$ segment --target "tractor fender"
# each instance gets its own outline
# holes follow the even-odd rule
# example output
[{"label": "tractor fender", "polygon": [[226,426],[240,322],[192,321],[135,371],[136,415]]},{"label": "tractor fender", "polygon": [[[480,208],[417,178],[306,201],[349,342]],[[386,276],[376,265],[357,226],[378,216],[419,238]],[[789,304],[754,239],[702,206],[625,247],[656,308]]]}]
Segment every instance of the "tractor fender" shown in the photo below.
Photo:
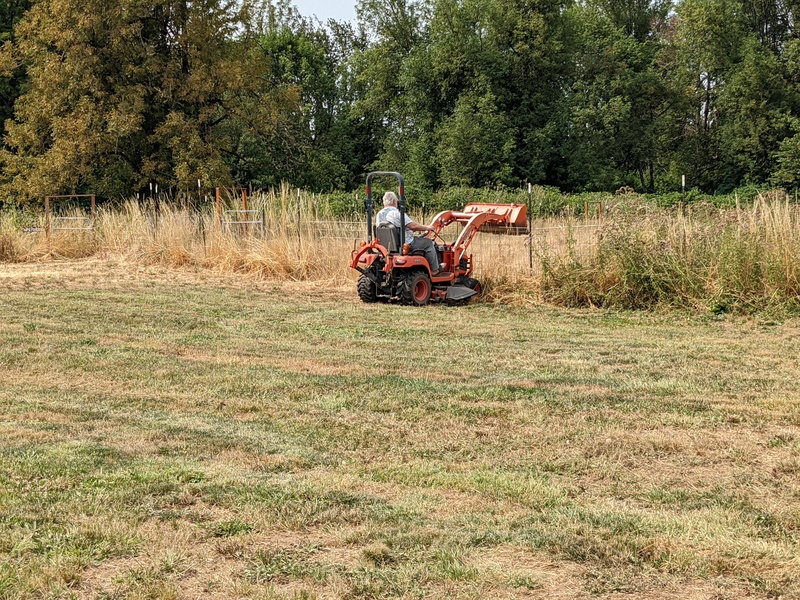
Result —
[{"label": "tractor fender", "polygon": [[359,270],[369,268],[379,257],[384,258],[388,255],[388,250],[378,243],[374,241],[373,243],[367,244],[353,251],[353,256],[350,267]]},{"label": "tractor fender", "polygon": [[[387,261],[385,271],[396,271],[405,273],[411,271],[417,270],[425,272],[435,285],[448,285],[454,276],[450,272],[445,271],[434,276],[429,263],[423,256],[417,255],[391,255]],[[435,296],[437,292],[434,288],[433,295]]]},{"label": "tractor fender", "polygon": [[430,277],[431,274],[430,267],[428,262],[423,256],[415,255],[394,255],[391,259],[391,268],[401,270],[423,270],[427,272]]}]

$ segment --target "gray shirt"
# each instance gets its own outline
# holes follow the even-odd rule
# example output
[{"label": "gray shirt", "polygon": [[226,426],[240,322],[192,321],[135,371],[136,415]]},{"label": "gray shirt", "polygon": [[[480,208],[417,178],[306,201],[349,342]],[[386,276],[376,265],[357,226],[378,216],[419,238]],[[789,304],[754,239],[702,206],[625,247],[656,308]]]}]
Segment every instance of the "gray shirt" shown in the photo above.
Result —
[{"label": "gray shirt", "polygon": [[[380,226],[380,223],[385,221],[393,224],[396,228],[400,229],[400,212],[398,208],[389,206],[391,207],[385,207],[376,215],[376,224]],[[413,232],[408,229],[408,225],[414,222],[405,214],[405,224],[406,228],[405,233],[405,243],[411,244],[413,241]]]}]

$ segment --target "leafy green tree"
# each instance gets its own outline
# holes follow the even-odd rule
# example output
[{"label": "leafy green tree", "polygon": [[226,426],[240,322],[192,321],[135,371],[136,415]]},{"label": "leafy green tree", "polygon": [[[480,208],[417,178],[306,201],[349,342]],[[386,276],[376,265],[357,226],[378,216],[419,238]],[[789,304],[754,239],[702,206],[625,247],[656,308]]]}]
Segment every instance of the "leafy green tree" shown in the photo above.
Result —
[{"label": "leafy green tree", "polygon": [[442,122],[436,159],[441,168],[442,180],[445,185],[478,187],[495,184],[506,184],[512,182],[513,152],[515,145],[515,133],[507,115],[498,110],[494,97],[490,91],[481,95],[463,94],[458,100],[453,114]]},{"label": "leafy green tree", "polygon": [[[800,133],[795,133],[793,136],[784,138],[779,144],[774,156],[775,160],[775,168],[772,174],[771,181],[773,184],[790,188],[796,189],[800,187]],[[800,122],[796,119],[792,119],[791,124],[795,132],[800,130]]]},{"label": "leafy green tree", "polygon": [[669,73],[680,92],[674,109],[676,118],[682,125],[682,131],[674,149],[672,160],[674,174],[685,174],[692,186],[711,191],[718,187],[721,176],[722,147],[719,133],[720,119],[718,103],[720,95],[730,74],[738,62],[744,31],[737,13],[735,0],[683,0],[677,7],[677,16],[671,43]]},{"label": "leafy green tree", "polygon": [[234,182],[228,160],[232,152],[231,122],[241,122],[254,135],[272,135],[280,109],[297,101],[284,90],[271,90],[262,83],[266,67],[241,37],[243,11],[230,0],[208,0],[198,3],[185,0],[38,0],[17,25],[12,57],[28,71],[29,87],[17,102],[15,121],[9,124],[5,150],[1,156],[6,191],[26,199],[50,193],[90,190],[107,196],[126,196],[155,182],[163,189],[195,187],[197,179],[222,185]]},{"label": "leafy green tree", "polygon": [[21,94],[25,80],[24,70],[19,68],[13,59],[12,52],[13,31],[14,27],[30,6],[30,0],[5,0],[0,6],[0,141],[3,137],[5,132],[5,121],[13,116],[13,107],[17,97]]},{"label": "leafy green tree", "polygon": [[596,4],[617,28],[640,42],[646,41],[666,18],[671,8],[671,1],[665,0],[597,0]]},{"label": "leafy green tree", "polygon": [[[382,14],[395,17],[412,14],[416,35],[386,39],[396,28],[375,22],[378,38],[360,74],[371,82],[361,107],[383,117],[383,151],[377,165],[403,169],[423,182],[424,187],[434,188],[444,183],[465,180],[464,164],[478,167],[468,176],[474,185],[512,184],[523,179],[543,180],[555,153],[543,133],[553,118],[566,71],[563,24],[560,14],[566,3],[560,0],[501,0],[434,0],[426,5],[412,5],[413,11],[384,10]],[[470,119],[489,127],[482,134]],[[506,162],[501,168],[495,163],[498,159]],[[486,147],[480,145],[481,134]]]},{"label": "leafy green tree", "polygon": [[612,189],[624,184],[648,191],[676,186],[684,173],[692,185],[711,191],[750,182],[771,181],[795,185],[800,131],[800,46],[796,24],[800,0],[633,0],[360,0],[358,25],[303,19],[288,0],[7,0],[0,8],[0,117],[7,124],[0,159],[1,192],[26,199],[54,192],[90,191],[109,196],[127,196],[156,182],[161,188],[194,189],[198,178],[209,184],[276,185],[284,180],[315,190],[346,189],[360,185],[365,169],[403,170],[413,187],[433,190],[443,185],[512,186],[527,180],[574,189]]},{"label": "leafy green tree", "polygon": [[239,122],[229,123],[235,149],[230,161],[236,178],[260,187],[279,185],[284,180],[313,190],[323,190],[352,187],[361,176],[365,163],[374,160],[376,152],[362,156],[358,147],[362,132],[359,121],[353,118],[351,109],[354,101],[353,76],[350,61],[353,54],[367,47],[367,38],[363,31],[349,24],[330,20],[324,25],[301,16],[294,7],[285,2],[268,6],[266,12],[250,19],[257,41],[259,60],[268,68],[262,83],[271,90],[280,90],[298,100],[293,105],[284,107],[275,117],[278,122],[273,135],[265,136]]},{"label": "leafy green tree", "polygon": [[742,60],[731,74],[719,98],[720,138],[722,153],[722,177],[719,183],[722,188],[732,188],[742,182],[755,183],[764,183],[768,181],[774,166],[773,158],[782,142],[790,133],[790,118],[786,86],[781,66],[775,54],[752,37],[746,39],[741,50]]},{"label": "leafy green tree", "polygon": [[786,140],[792,133],[792,116],[799,108],[797,83],[792,81],[789,71],[791,38],[794,20],[794,2],[771,2],[759,0],[685,0],[678,7],[678,24],[674,43],[675,49],[674,73],[689,99],[682,142],[675,152],[674,164],[689,177],[693,184],[710,191],[726,191],[744,183],[764,183],[774,177],[778,156],[783,174],[779,179],[785,178],[791,146]]},{"label": "leafy green tree", "polygon": [[516,136],[512,171],[516,181],[552,183],[551,175],[554,165],[561,165],[554,133],[560,125],[560,106],[574,66],[569,61],[569,24],[563,15],[569,2],[561,0],[539,0],[532,2],[521,0],[503,0],[494,5],[488,30],[491,53],[495,58],[486,66],[493,70],[495,84],[492,90],[497,98],[498,107],[508,115]]},{"label": "leafy green tree", "polygon": [[762,45],[776,53],[780,52],[784,44],[791,36],[794,25],[795,17],[799,16],[793,11],[798,7],[790,0],[739,0],[736,10],[743,27],[755,36]]},{"label": "leafy green tree", "polygon": [[270,66],[269,83],[275,89],[287,89],[297,94],[299,102],[295,110],[283,116],[280,134],[263,140],[265,152],[249,178],[259,185],[277,185],[282,180],[289,180],[306,187],[323,188],[340,187],[347,178],[345,168],[329,150],[326,144],[336,119],[338,92],[336,84],[336,70],[330,40],[326,32],[303,20],[290,24],[281,25],[264,32],[259,41],[265,59]]},{"label": "leafy green tree", "polygon": [[800,186],[800,39],[792,39],[785,44],[784,51],[781,57],[784,74],[786,79],[784,88],[790,113],[789,122],[790,133],[780,142],[774,156],[775,163],[771,178],[773,184],[796,189]]},{"label": "leafy green tree", "polygon": [[377,151],[369,169],[405,169],[409,156],[409,151],[418,132],[416,116],[409,113],[407,66],[413,55],[424,47],[424,13],[426,6],[413,0],[362,0],[358,5],[358,17],[362,28],[373,36],[371,44],[353,56],[355,100],[353,104],[352,117],[364,123],[371,131],[371,144]]},{"label": "leafy green tree", "polygon": [[[650,29],[650,25],[661,22],[653,18],[654,13],[662,15],[663,7],[639,3],[622,14],[608,11],[609,1],[575,8],[570,15],[575,24],[576,38],[574,59],[576,67],[569,96],[570,126],[563,150],[568,162],[567,182],[570,188],[612,190],[623,185],[630,185],[645,191],[654,191],[656,187],[656,172],[664,167],[666,153],[662,132],[671,127],[667,116],[675,97],[659,69],[661,53],[661,31]],[[623,3],[611,3],[618,11]],[[633,8],[639,8],[641,13],[633,13]],[[646,31],[637,28],[647,27]]]}]

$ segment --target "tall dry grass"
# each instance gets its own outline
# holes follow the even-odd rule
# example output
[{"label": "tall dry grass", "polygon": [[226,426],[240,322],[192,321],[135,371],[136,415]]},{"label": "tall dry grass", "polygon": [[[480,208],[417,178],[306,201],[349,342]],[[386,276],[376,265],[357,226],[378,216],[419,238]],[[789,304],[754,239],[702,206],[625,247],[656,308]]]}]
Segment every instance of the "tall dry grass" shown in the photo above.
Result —
[{"label": "tall dry grass", "polygon": [[[719,209],[706,205],[694,205],[685,212],[658,209],[634,198],[621,203],[601,220],[584,220],[570,215],[534,221],[531,238],[479,234],[472,245],[477,277],[483,281],[492,299],[518,303],[543,301],[568,306],[596,306],[646,309],[664,305],[703,308],[718,311],[750,311],[778,305],[795,306],[800,292],[800,208],[783,195],[762,196],[749,208]],[[179,268],[188,266],[263,278],[309,280],[349,285],[357,274],[348,267],[350,252],[365,231],[364,221],[335,219],[324,200],[285,187],[250,199],[249,208],[264,215],[264,225],[221,224],[211,203],[198,211],[168,203],[142,204],[131,201],[118,207],[98,209],[95,231],[53,231],[49,241],[42,230],[25,234],[25,229],[44,229],[43,216],[11,211],[0,214],[0,262],[34,261],[95,256],[131,263]],[[255,219],[255,215],[227,214],[223,220]],[[446,240],[456,239],[457,227],[443,233]],[[67,214],[80,223],[78,210]],[[239,207],[238,201],[230,200],[226,208]]]},{"label": "tall dry grass", "polygon": [[706,308],[717,312],[758,310],[779,305],[790,307],[800,306],[800,209],[784,195],[780,197],[759,197],[751,207],[722,210],[706,205],[694,206],[686,213],[651,209],[640,205],[621,210],[598,231],[596,249],[587,257],[578,256],[572,251],[555,256],[545,251],[541,254],[542,274],[540,285],[542,296],[546,301],[573,306],[595,305],[637,309],[646,309],[662,305]]},{"label": "tall dry grass", "polygon": [[[327,206],[313,195],[296,193],[287,187],[249,199],[248,208],[264,215],[264,228],[259,223],[227,225],[220,222],[213,203],[198,211],[167,202],[153,203],[126,202],[119,207],[98,209],[94,232],[53,230],[49,238],[45,234],[44,216],[40,215],[34,220],[20,212],[6,211],[0,218],[0,262],[38,261],[65,258],[102,257],[123,262],[179,268],[190,266],[210,269],[217,272],[233,272],[267,278],[331,281],[338,280],[350,281],[352,277],[347,262],[356,238],[363,237],[364,228],[357,223],[335,222],[327,211]],[[223,215],[223,220],[255,220],[256,215]],[[229,198],[224,209],[240,208],[241,204]],[[76,218],[82,213],[70,209],[61,215]]]}]

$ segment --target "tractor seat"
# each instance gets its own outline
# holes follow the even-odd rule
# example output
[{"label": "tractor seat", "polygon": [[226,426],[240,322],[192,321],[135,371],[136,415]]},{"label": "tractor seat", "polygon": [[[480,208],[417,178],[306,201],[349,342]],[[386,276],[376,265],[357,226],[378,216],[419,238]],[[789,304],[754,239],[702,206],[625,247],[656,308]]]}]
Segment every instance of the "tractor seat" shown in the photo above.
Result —
[{"label": "tractor seat", "polygon": [[400,232],[398,228],[391,223],[383,220],[375,229],[375,236],[381,245],[388,249],[389,253],[395,253],[399,252],[401,247],[400,240]]}]

